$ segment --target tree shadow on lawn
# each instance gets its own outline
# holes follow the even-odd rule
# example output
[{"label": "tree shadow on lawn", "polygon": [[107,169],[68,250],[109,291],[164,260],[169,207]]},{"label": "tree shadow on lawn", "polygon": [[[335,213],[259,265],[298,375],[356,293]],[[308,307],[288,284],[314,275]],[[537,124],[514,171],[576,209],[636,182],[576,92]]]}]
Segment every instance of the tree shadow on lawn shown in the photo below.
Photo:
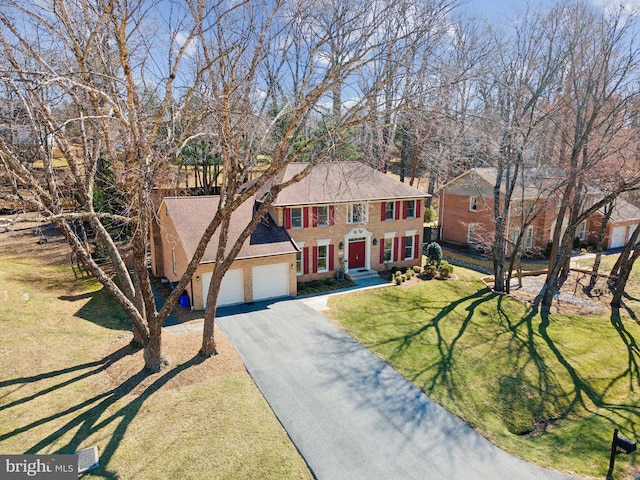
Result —
[{"label": "tree shadow on lawn", "polygon": [[[627,330],[622,321],[619,308],[613,307],[611,314],[611,323],[618,333],[622,341],[626,348],[628,360],[626,370],[622,372],[610,382],[608,388],[610,388],[618,381],[628,376],[629,388],[632,392],[635,388],[640,388],[640,347],[631,333]],[[637,319],[631,310],[627,308],[628,313],[630,313],[632,319],[638,323]]]},{"label": "tree shadow on lawn", "polygon": [[102,327],[114,330],[131,330],[132,327],[131,322],[126,314],[118,304],[113,299],[104,287],[98,290],[77,295],[65,295],[57,297],[61,300],[72,302],[89,300],[80,307],[74,316],[91,322]]},{"label": "tree shadow on lawn", "polygon": [[[414,383],[423,375],[435,370],[431,380],[428,385],[421,385],[422,389],[428,393],[432,392],[438,383],[444,385],[450,398],[458,398],[462,393],[458,387],[456,378],[453,373],[455,350],[457,344],[464,334],[472,319],[475,311],[480,305],[493,299],[497,296],[487,288],[478,291],[472,295],[466,296],[448,304],[443,308],[431,319],[419,327],[400,336],[390,337],[370,345],[372,347],[381,347],[387,345],[396,345],[389,356],[389,360],[393,363],[399,363],[402,358],[422,336],[433,330],[437,339],[437,348],[439,352],[439,357],[437,361],[428,365],[412,374],[409,380]],[[468,303],[466,314],[460,323],[458,331],[452,340],[448,341],[442,331],[440,323],[445,320],[459,307]],[[424,311],[424,306],[418,297],[405,304],[404,310],[420,309]]]},{"label": "tree shadow on lawn", "polygon": [[[504,364],[512,368],[506,371],[497,379],[499,388],[494,400],[500,409],[505,423],[510,432],[519,435],[529,434],[537,430],[545,431],[548,425],[559,419],[567,417],[574,409],[579,396],[571,400],[569,393],[565,392],[553,368],[541,353],[539,342],[541,337],[548,345],[553,343],[546,331],[540,332],[533,323],[538,317],[538,310],[535,306],[529,310],[526,315],[514,321],[504,307],[502,296],[498,300],[497,307],[499,317],[510,337],[504,350],[511,360]],[[579,386],[576,391],[588,388],[582,380],[574,378]]]},{"label": "tree shadow on lawn", "polygon": [[[621,322],[619,309],[612,309],[611,322],[618,332],[626,348],[628,355],[628,368],[608,384],[601,392],[597,391],[583,375],[572,364],[570,359],[566,357],[549,333],[548,329],[552,320],[548,311],[540,310],[535,304],[526,315],[517,324],[513,324],[502,310],[502,316],[509,329],[513,334],[512,341],[521,343],[520,349],[514,347],[514,351],[526,351],[528,361],[533,361],[543,385],[547,386],[542,392],[546,394],[561,387],[552,377],[551,368],[545,361],[535,340],[537,334],[571,378],[573,387],[572,397],[567,404],[563,417],[574,411],[576,407],[580,406],[591,412],[589,402],[597,407],[615,410],[626,409],[632,412],[640,413],[638,407],[629,407],[605,403],[604,398],[613,385],[623,378],[628,377],[630,390],[637,388],[640,384],[640,372],[639,368],[640,348],[632,335]],[[524,325],[526,333],[523,339],[517,332]],[[554,402],[560,401],[562,397],[552,396]],[[534,323],[539,317],[540,323],[536,330]]]},{"label": "tree shadow on lawn", "polygon": [[[625,377],[629,378],[629,387],[632,392],[640,382],[639,365],[640,350],[635,340],[622,324],[618,312],[612,312],[611,322],[618,332],[626,347],[629,357],[627,369],[609,382],[607,386],[600,390],[593,386],[589,379],[575,367],[549,333],[549,327],[552,321],[548,312],[539,309],[534,305],[526,315],[516,323],[512,322],[502,308],[499,300],[501,316],[512,335],[508,349],[517,360],[513,363],[513,371],[501,378],[514,379],[519,382],[515,389],[518,393],[511,400],[519,402],[522,408],[529,411],[536,428],[546,429],[547,424],[567,418],[581,409],[597,417],[605,419],[613,428],[622,425],[631,428],[635,436],[638,415],[640,415],[640,407],[633,405],[616,404],[605,401],[606,395],[613,386]],[[572,391],[565,391],[553,368],[545,359],[540,349],[546,347],[571,379]],[[525,369],[533,363],[537,375],[535,383],[524,375]],[[501,400],[508,404],[509,399],[503,397]],[[534,323],[539,319],[540,323],[536,328]],[[529,433],[524,431],[512,433]]]},{"label": "tree shadow on lawn", "polygon": [[[10,380],[0,381],[0,388],[16,385],[22,386],[26,384],[32,383],[70,373],[96,367],[92,370],[84,372],[72,378],[33,394],[14,401],[4,405],[0,405],[0,412],[30,401],[59,389],[65,387],[81,380],[97,374],[105,370],[119,360],[128,355],[134,353],[134,349],[127,345],[99,360],[66,368],[59,370],[43,373],[28,377],[15,378]],[[6,437],[2,435],[0,441]]]},{"label": "tree shadow on lawn", "polygon": [[[129,426],[140,410],[142,406],[153,394],[183,371],[204,361],[203,357],[196,355],[192,359],[161,374],[140,394],[107,418],[100,420],[104,413],[113,405],[129,394],[150,375],[157,375],[143,369],[115,388],[78,403],[62,411],[43,418],[4,434],[0,435],[0,442],[50,422],[90,407],[72,418],[65,424],[23,452],[25,454],[35,454],[52,445],[61,437],[70,432],[76,430],[72,438],[54,453],[68,454],[76,452],[88,437],[99,432],[114,422],[118,422],[104,450],[100,452],[100,467],[90,472],[95,475],[99,475],[106,479],[116,480],[120,477],[117,472],[108,470],[108,464],[123,438]],[[6,408],[30,401],[37,397],[99,372],[131,352],[128,345],[99,361],[39,375],[6,381],[3,385],[12,385],[31,382],[95,366],[99,367],[32,396],[17,401],[2,408]]]}]

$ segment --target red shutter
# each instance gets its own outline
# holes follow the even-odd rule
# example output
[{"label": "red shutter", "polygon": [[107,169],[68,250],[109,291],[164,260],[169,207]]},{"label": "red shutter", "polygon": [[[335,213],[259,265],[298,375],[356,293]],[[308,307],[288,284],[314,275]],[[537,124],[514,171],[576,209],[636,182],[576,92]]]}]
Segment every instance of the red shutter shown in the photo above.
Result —
[{"label": "red shutter", "polygon": [[317,227],[318,225],[318,208],[319,207],[316,206],[312,207],[312,225],[313,227]]},{"label": "red shutter", "polygon": [[284,218],[285,228],[287,229],[291,229],[291,213],[289,208],[285,208],[284,211]]},{"label": "red shutter", "polygon": [[309,222],[308,218],[309,214],[309,209],[308,207],[304,207],[303,210],[303,226],[304,228],[308,228],[309,226]]},{"label": "red shutter", "polygon": [[415,202],[416,206],[415,207],[415,214],[416,218],[421,218],[421,207],[423,200],[424,199],[417,199]]},{"label": "red shutter", "polygon": [[313,273],[317,273],[318,265],[317,267],[318,259],[318,248],[317,246],[313,246],[312,255],[313,255],[312,264],[312,271]]},{"label": "red shutter", "polygon": [[405,251],[406,241],[404,236],[401,237],[400,247],[401,245],[400,254],[400,258],[401,260],[405,260]]},{"label": "red shutter", "polygon": [[386,202],[382,201],[384,202],[381,202],[381,215],[380,219],[381,221],[385,221],[386,219]]},{"label": "red shutter", "polygon": [[402,219],[406,219],[407,217],[408,205],[408,201],[404,201],[402,202],[403,206],[403,212]]},{"label": "red shutter", "polygon": [[334,245],[332,244],[330,245],[329,246],[329,271],[333,271],[334,269]]},{"label": "red shutter", "polygon": [[309,271],[309,247],[303,247],[303,273],[308,275]]},{"label": "red shutter", "polygon": [[417,233],[414,237],[414,258],[417,259],[419,258],[420,252],[421,250],[419,242],[420,237]]},{"label": "red shutter", "polygon": [[400,201],[396,201],[395,204],[395,220],[400,219],[400,206],[401,202]]},{"label": "red shutter", "polygon": [[395,262],[399,261],[399,245],[400,239],[399,237],[395,237],[394,240],[394,256],[393,254],[394,260]]},{"label": "red shutter", "polygon": [[329,208],[329,224],[330,226],[334,225],[334,223],[335,209],[333,205],[330,205]]},{"label": "red shutter", "polygon": [[384,238],[382,238],[379,240],[380,250],[380,263],[381,265],[384,264]]}]

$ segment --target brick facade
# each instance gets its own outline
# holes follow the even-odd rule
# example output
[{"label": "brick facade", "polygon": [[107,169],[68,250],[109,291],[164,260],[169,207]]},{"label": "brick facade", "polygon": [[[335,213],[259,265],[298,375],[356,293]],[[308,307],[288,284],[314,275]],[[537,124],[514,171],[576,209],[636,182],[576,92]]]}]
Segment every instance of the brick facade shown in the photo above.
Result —
[{"label": "brick facade", "polygon": [[[274,207],[270,213],[278,224],[284,227],[301,250],[302,264],[298,277],[298,281],[306,281],[334,276],[338,268],[343,267],[346,273],[353,269],[349,264],[349,255],[354,253],[353,243],[364,244],[364,254],[363,265],[355,268],[360,268],[383,271],[393,266],[408,267],[421,264],[424,202],[424,198],[363,202],[367,207],[365,222],[349,223],[349,210],[353,208],[351,203],[303,206]],[[323,271],[318,271],[318,257],[319,247],[326,246],[328,257]],[[392,239],[391,259],[385,262],[384,258],[385,238]],[[326,207],[329,214],[325,225],[319,225],[318,208]],[[388,204],[393,204],[393,219],[385,220],[385,214]],[[292,226],[292,209],[300,209],[293,212],[295,216],[301,214],[302,218],[296,218],[299,227]],[[411,258],[405,258],[405,248],[412,244]],[[408,201],[414,205],[412,218],[411,211]]]}]

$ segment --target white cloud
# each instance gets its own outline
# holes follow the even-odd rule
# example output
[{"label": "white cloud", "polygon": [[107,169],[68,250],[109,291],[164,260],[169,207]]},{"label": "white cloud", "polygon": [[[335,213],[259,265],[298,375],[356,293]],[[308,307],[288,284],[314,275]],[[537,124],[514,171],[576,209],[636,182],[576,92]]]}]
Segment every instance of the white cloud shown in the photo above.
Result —
[{"label": "white cloud", "polygon": [[315,64],[324,67],[328,67],[330,63],[330,53],[322,51],[320,51],[315,54],[314,59],[313,59]]},{"label": "white cloud", "polygon": [[[185,53],[188,56],[193,56],[196,52],[198,43],[196,38],[192,38],[186,48]],[[175,36],[175,42],[180,49],[187,41],[189,37],[184,32],[178,31]]]},{"label": "white cloud", "polygon": [[592,0],[592,3],[603,8],[607,12],[613,13],[616,12],[622,8],[627,13],[634,16],[640,14],[640,0]]}]

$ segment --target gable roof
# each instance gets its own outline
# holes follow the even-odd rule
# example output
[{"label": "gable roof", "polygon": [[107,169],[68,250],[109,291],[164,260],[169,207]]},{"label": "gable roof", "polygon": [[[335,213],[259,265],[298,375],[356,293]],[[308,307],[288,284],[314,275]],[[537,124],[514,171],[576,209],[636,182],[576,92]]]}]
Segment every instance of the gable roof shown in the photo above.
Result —
[{"label": "gable roof", "polygon": [[[519,177],[516,188],[520,188],[524,183],[524,199],[535,199],[541,196],[550,197],[556,191],[558,182],[564,180],[565,174],[561,169],[550,167],[543,167],[541,168],[527,168],[523,170],[523,175]],[[473,168],[446,183],[440,190],[443,191],[451,186],[466,185],[484,186],[492,189],[496,182],[497,172],[496,167],[485,167],[481,168]],[[640,219],[640,208],[639,208],[620,197],[615,202],[610,222],[617,222]],[[586,190],[587,195],[592,198],[603,194],[597,188],[587,185]],[[503,181],[500,190],[502,194],[506,194],[506,188]],[[604,208],[598,211],[603,214]]]},{"label": "gable roof", "polygon": [[[640,209],[634,205],[620,197],[618,197],[614,203],[614,208],[611,217],[610,222],[619,222],[632,220],[636,220],[640,219]],[[599,210],[600,214],[604,214],[604,208]]]},{"label": "gable roof", "polygon": [[[429,197],[427,193],[410,186],[366,165],[359,162],[323,162],[313,167],[310,173],[300,181],[282,190],[275,199],[273,206],[303,205],[401,199],[421,197]],[[287,165],[274,181],[278,183],[285,182],[303,170],[309,164],[293,162]],[[257,196],[261,197],[273,183],[268,183]]]},{"label": "gable roof", "polygon": [[[548,197],[554,192],[558,180],[564,178],[564,173],[558,169],[550,167],[542,168],[525,168],[518,177],[516,188],[518,191],[518,198],[521,194],[524,185],[524,199],[534,199],[546,192]],[[497,179],[497,169],[494,167],[476,167],[467,171],[443,185],[440,190],[444,190],[454,185],[465,183],[480,186],[480,183],[487,188],[493,189]],[[499,189],[502,195],[506,194],[506,187],[504,179]]]},{"label": "gable roof", "polygon": [[[219,201],[219,196],[199,196],[197,197],[165,197],[163,203],[166,207],[167,214],[173,222],[180,243],[183,247],[187,258],[191,259],[200,239],[211,221],[215,215]],[[298,252],[297,248],[284,228],[277,226],[271,217],[267,213],[244,243],[236,259],[250,258]],[[243,230],[253,217],[255,200],[253,197],[245,202],[232,214],[229,231],[226,252],[234,245]],[[209,243],[200,263],[216,262],[216,253],[219,237],[218,230]]]}]

